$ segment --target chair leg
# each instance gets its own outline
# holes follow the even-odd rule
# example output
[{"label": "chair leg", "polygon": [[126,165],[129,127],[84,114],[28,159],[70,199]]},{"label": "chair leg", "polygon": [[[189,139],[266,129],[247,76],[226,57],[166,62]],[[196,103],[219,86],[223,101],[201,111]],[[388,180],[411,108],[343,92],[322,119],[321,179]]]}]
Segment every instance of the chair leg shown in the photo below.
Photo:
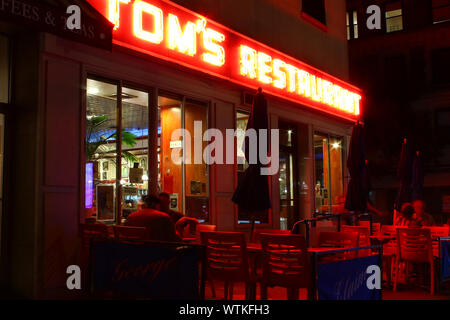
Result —
[{"label": "chair leg", "polygon": [[229,286],[229,293],[228,297],[229,295],[229,300],[233,300],[233,294],[234,284],[232,281]]},{"label": "chair leg", "polygon": [[266,285],[263,283],[262,282],[260,286],[261,294],[261,300],[268,300],[268,289],[267,285]]},{"label": "chair leg", "polygon": [[228,281],[225,281],[224,286],[224,299],[227,300],[228,300],[229,285]]},{"label": "chair leg", "polygon": [[434,266],[433,262],[431,262],[430,267],[430,287],[431,295],[434,295],[435,293],[435,283],[434,270]]},{"label": "chair leg", "polygon": [[398,275],[399,271],[399,262],[397,258],[394,258],[394,284],[393,291],[396,292],[397,290]]},{"label": "chair leg", "polygon": [[216,298],[216,295],[215,288],[213,280],[210,280],[211,289],[213,298]]}]

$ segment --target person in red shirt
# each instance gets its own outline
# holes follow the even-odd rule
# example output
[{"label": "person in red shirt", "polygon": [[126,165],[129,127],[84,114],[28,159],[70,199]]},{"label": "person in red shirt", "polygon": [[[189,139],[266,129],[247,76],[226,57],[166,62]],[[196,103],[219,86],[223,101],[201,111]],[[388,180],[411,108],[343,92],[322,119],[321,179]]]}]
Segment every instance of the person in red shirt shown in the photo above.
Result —
[{"label": "person in red shirt", "polygon": [[148,195],[142,198],[143,203],[143,207],[142,209],[132,213],[128,216],[124,224],[126,226],[143,227],[147,228],[149,240],[176,242],[182,241],[177,235],[175,229],[175,225],[170,216],[165,213],[156,210],[159,200],[156,196]]}]

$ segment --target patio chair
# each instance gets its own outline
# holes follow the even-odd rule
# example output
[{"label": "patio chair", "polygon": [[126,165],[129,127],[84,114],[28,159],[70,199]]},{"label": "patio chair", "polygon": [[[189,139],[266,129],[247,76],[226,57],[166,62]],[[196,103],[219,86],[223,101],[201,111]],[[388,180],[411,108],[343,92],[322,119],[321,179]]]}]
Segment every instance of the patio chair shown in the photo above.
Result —
[{"label": "patio chair", "polygon": [[430,230],[431,238],[432,238],[433,252],[433,256],[438,258],[439,254],[439,243],[438,238],[443,237],[447,237],[450,235],[448,226],[434,226],[430,227],[423,227]]},{"label": "patio chair", "polygon": [[[354,248],[358,247],[359,237],[359,232],[320,232],[318,236],[318,247],[327,247],[339,249],[346,248]],[[322,256],[319,262],[328,262],[332,261],[350,259],[354,259],[357,255],[357,251],[352,251],[348,252],[336,253]]]},{"label": "patio chair", "polygon": [[[375,235],[379,234],[381,231],[381,223],[373,222],[372,225],[372,234]],[[368,227],[370,232],[370,221],[362,220],[364,221],[359,221],[359,226]]]},{"label": "patio chair", "polygon": [[397,244],[396,239],[397,235],[396,231],[398,227],[393,225],[382,225],[380,234],[385,237],[393,239],[383,245],[383,263],[387,266],[383,269],[385,272],[387,284],[391,284],[395,270],[394,268],[395,256],[397,252]]},{"label": "patio chair", "polygon": [[245,282],[246,286],[246,296],[248,296],[250,281],[251,283],[245,237],[245,233],[235,232],[201,232],[202,243],[206,248],[206,278],[212,281],[217,280],[224,281],[224,300],[233,299],[233,282]]},{"label": "patio chair", "polygon": [[146,240],[148,237],[147,229],[143,227],[118,226],[113,226],[114,235],[116,239],[121,240]]},{"label": "patio chair", "polygon": [[294,300],[298,299],[299,291],[300,288],[306,288],[308,293],[308,297],[312,298],[312,282],[311,271],[305,238],[299,235],[295,235],[267,234],[261,233],[260,237],[263,253],[263,274],[261,280],[261,300],[267,300],[267,287],[272,287],[279,286],[287,289],[287,296],[289,300]]},{"label": "patio chair", "polygon": [[433,261],[433,250],[430,230],[426,228],[401,228],[397,228],[397,253],[395,265],[396,272],[394,278],[394,293],[397,289],[398,279],[402,264],[404,265],[405,279],[409,278],[409,264],[411,263],[428,265],[430,272],[430,293],[434,296],[435,288],[434,266]]},{"label": "patio chair", "polygon": [[253,235],[253,237],[252,242],[257,243],[261,242],[260,241],[260,235],[264,233],[265,234],[270,234],[287,235],[291,234],[291,231],[289,230],[270,229],[268,229],[260,228],[262,229],[256,228],[255,229]]},{"label": "patio chair", "polygon": [[[342,232],[357,232],[359,235],[358,247],[366,247],[371,245],[370,238],[370,227],[362,226],[342,226],[341,229]],[[361,250],[357,251],[357,256],[359,257],[363,257],[371,255],[371,251],[370,249],[368,250]]]}]

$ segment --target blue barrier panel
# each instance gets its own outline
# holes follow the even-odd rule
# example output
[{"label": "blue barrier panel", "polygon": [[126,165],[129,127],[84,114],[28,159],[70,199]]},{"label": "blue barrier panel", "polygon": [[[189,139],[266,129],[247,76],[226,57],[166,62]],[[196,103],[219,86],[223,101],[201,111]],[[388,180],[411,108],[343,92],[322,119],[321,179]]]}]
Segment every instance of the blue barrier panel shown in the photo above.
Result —
[{"label": "blue barrier panel", "polygon": [[376,266],[380,267],[380,260],[378,255],[366,257],[321,264],[317,264],[317,287],[319,300],[381,300],[381,289],[370,289],[366,282],[373,273],[367,273],[369,266]]},{"label": "blue barrier panel", "polygon": [[450,237],[446,237],[444,238],[440,238],[439,240],[440,256],[440,268],[441,282],[445,282],[450,280]]},{"label": "blue barrier panel", "polygon": [[104,242],[92,242],[92,254],[93,288],[95,292],[111,292],[139,297],[145,297],[155,299],[199,299],[199,272],[198,263],[200,259],[198,248],[183,246],[136,244],[106,241]]}]

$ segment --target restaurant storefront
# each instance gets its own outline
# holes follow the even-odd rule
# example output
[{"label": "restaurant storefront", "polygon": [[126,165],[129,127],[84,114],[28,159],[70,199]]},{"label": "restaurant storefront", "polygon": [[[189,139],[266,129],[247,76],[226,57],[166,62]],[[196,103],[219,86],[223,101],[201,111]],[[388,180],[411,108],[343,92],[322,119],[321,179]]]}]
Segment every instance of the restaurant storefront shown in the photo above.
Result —
[{"label": "restaurant storefront", "polygon": [[[58,296],[65,291],[65,266],[78,263],[80,256],[79,225],[89,219],[108,224],[118,224],[137,208],[141,195],[165,192],[169,194],[172,208],[203,223],[217,225],[218,230],[249,232],[249,219],[230,201],[246,165],[241,147],[244,137],[237,135],[231,157],[223,147],[223,162],[194,161],[195,148],[206,151],[209,144],[207,129],[219,129],[225,138],[227,129],[245,129],[250,112],[253,95],[260,86],[268,100],[270,128],[280,130],[279,171],[270,177],[271,208],[266,218],[257,222],[261,227],[288,230],[298,220],[311,217],[315,214],[331,212],[345,194],[348,175],[345,164],[349,139],[354,122],[360,117],[360,91],[347,83],[171,2],[158,0],[132,1],[89,0],[90,5],[115,24],[112,51],[71,41],[49,33],[40,33],[35,106],[36,126],[30,134],[36,134],[33,185],[27,193],[32,199],[32,218],[25,213],[26,205],[17,205],[18,215],[8,223],[17,228],[20,219],[34,220],[29,242],[11,241],[10,250],[43,258],[39,264],[34,258],[28,274],[36,274],[32,291],[16,275],[12,286],[26,295]],[[177,163],[173,161],[173,154],[181,155],[192,154],[192,162]],[[19,200],[19,186],[15,186],[10,201]],[[11,268],[24,262],[20,255],[11,261]],[[190,135],[178,134],[184,128]]]}]

